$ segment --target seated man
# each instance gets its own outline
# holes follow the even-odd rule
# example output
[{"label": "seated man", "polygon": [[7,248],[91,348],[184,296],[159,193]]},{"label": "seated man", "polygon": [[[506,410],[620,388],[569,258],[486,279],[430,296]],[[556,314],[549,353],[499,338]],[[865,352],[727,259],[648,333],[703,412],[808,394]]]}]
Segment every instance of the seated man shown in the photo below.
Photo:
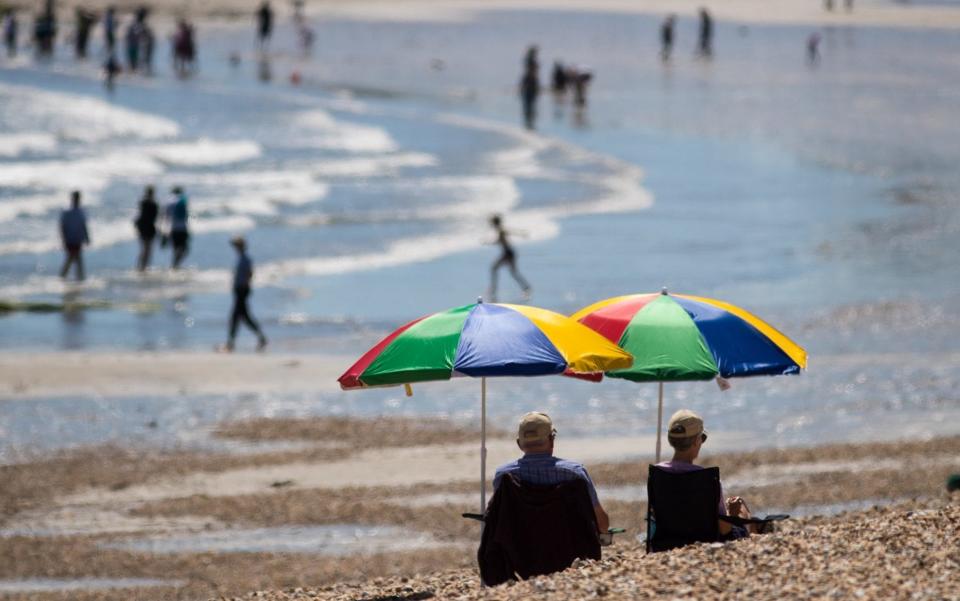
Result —
[{"label": "seated man", "polygon": [[[684,473],[705,469],[694,463],[698,456],[702,445],[707,439],[707,433],[703,426],[703,421],[701,417],[689,410],[679,410],[670,418],[668,429],[668,442],[674,450],[673,459],[660,463],[656,466],[672,473]],[[722,486],[721,488],[721,500],[718,508],[719,514],[747,518],[752,517],[742,497],[729,497],[724,504]],[[747,537],[749,532],[756,532],[756,525],[750,524],[745,528],[732,525],[722,520],[718,520],[719,532],[723,538],[729,540]]]},{"label": "seated man", "polygon": [[549,416],[540,412],[530,412],[521,417],[518,431],[517,444],[524,454],[521,458],[497,468],[493,482],[493,487],[496,491],[504,474],[513,473],[524,483],[535,485],[552,485],[581,478],[586,482],[594,509],[598,531],[605,534],[609,527],[609,517],[599,502],[594,485],[582,464],[554,457],[553,454],[556,431]]}]

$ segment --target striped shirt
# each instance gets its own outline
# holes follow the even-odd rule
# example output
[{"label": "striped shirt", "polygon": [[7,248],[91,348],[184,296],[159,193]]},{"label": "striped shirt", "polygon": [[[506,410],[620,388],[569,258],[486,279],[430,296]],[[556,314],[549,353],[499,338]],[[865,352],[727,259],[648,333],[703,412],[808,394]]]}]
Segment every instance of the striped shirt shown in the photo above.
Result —
[{"label": "striped shirt", "polygon": [[548,453],[528,453],[519,459],[501,466],[496,471],[493,482],[493,487],[496,491],[504,474],[514,473],[522,482],[534,485],[552,485],[579,479],[583,479],[586,483],[594,507],[600,505],[594,485],[584,466],[579,463],[555,457]]}]

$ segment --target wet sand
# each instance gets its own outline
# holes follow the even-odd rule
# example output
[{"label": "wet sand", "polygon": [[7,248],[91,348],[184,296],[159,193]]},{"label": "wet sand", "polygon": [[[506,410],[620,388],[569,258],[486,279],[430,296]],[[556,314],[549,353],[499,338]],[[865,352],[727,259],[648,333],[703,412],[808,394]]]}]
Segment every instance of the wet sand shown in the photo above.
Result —
[{"label": "wet sand", "polygon": [[[176,581],[177,586],[136,588],[137,599],[193,599],[245,595],[252,591],[313,587],[297,593],[267,593],[269,599],[352,599],[410,591],[444,598],[459,589],[470,598],[487,593],[488,598],[519,598],[538,589],[513,587],[480,593],[473,564],[478,525],[459,516],[477,505],[477,463],[476,432],[444,421],[364,420],[313,418],[223,424],[218,431],[237,440],[295,440],[314,444],[293,452],[253,454],[153,453],[108,447],[65,452],[34,462],[0,467],[4,511],[0,518],[0,581],[46,578],[150,578]],[[890,567],[922,564],[932,574],[957,575],[956,555],[950,568],[946,542],[955,536],[957,506],[943,500],[945,477],[960,470],[960,437],[929,440],[704,455],[703,465],[720,465],[727,493],[744,495],[757,513],[788,511],[802,517],[787,523],[785,534],[720,549],[703,548],[671,554],[679,564],[710,573],[722,569],[748,570],[793,553],[802,567],[795,581],[762,580],[740,591],[769,599],[775,586],[799,586],[821,570],[823,582],[847,591],[847,576],[878,556]],[[644,557],[635,537],[643,531],[646,462],[613,458],[589,441],[564,441],[565,455],[585,460],[614,524],[628,528],[605,564],[586,566],[537,586],[559,598],[580,598],[571,591],[600,595],[598,587],[636,597],[665,559]],[[402,528],[427,542],[413,548],[335,556],[250,549],[243,553],[210,550],[158,553],[101,546],[160,537],[201,537],[219,533],[240,535],[250,529],[331,526],[345,524]],[[940,528],[921,550],[904,543],[904,553],[883,555],[877,540],[911,539],[915,524],[901,517],[904,510],[858,511],[839,518],[808,517],[916,498],[932,504],[933,513],[921,518]],[[129,599],[131,590],[8,593],[12,599]],[[491,465],[515,456],[508,433],[497,432],[491,443]],[[845,555],[843,570],[830,570],[819,559],[825,544]],[[672,594],[691,584],[669,581],[660,588]],[[732,595],[731,576],[715,573],[725,591]],[[930,578],[927,591],[939,591],[937,578]]]},{"label": "wet sand", "polygon": [[183,353],[63,352],[16,353],[7,351],[0,354],[0,395],[14,399],[63,396],[91,396],[193,395],[244,392],[321,392],[337,390],[336,378],[353,362],[348,358],[332,356],[237,353],[233,354],[187,351]]}]

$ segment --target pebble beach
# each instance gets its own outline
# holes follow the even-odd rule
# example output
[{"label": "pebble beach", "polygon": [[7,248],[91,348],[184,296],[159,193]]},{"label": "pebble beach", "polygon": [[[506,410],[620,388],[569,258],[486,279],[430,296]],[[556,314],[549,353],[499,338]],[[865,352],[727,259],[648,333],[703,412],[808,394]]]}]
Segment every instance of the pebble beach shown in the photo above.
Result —
[{"label": "pebble beach", "polygon": [[[958,81],[960,6],[941,0],[858,0],[850,11],[815,0],[726,0],[713,3],[716,53],[709,59],[694,53],[699,0],[306,0],[302,23],[287,0],[273,0],[277,27],[269,49],[254,49],[254,0],[159,0],[148,2],[159,43],[154,74],[122,73],[112,93],[102,86],[102,26],[94,31],[89,61],[72,57],[73,9],[117,7],[124,27],[142,0],[58,0],[61,34],[52,60],[36,61],[28,34],[36,0],[9,0],[21,13],[21,52],[0,59],[0,597],[12,601],[409,601],[421,599],[835,599],[960,600],[960,495],[944,485],[960,472],[960,345],[958,123],[950,83]],[[654,460],[659,388],[610,378],[598,384],[563,378],[497,378],[484,385],[487,499],[494,467],[517,458],[516,419],[529,410],[549,411],[558,428],[556,454],[585,464],[614,526],[626,529],[597,561],[579,561],[564,572],[491,588],[480,587],[476,558],[480,526],[460,514],[479,511],[480,383],[474,378],[345,392],[336,378],[369,348],[403,323],[484,295],[497,250],[489,241],[491,214],[504,214],[535,304],[567,315],[603,297],[662,289],[724,299],[757,313],[810,352],[810,365],[800,377],[735,378],[729,382],[670,382],[662,389],[664,416],[686,406],[702,414],[710,434],[697,463],[720,468],[725,493],[744,497],[754,514],[791,514],[772,534],[649,555],[644,550],[647,468]],[[134,271],[136,202],[146,184],[189,189],[194,233],[185,269],[172,271],[162,248],[145,274]],[[555,60],[595,74],[586,111],[543,91],[536,130],[524,129],[516,96],[521,57],[532,43],[539,44],[543,85]],[[244,234],[256,264],[252,306],[271,342],[265,354],[243,332],[234,353],[223,352],[234,257],[227,241]],[[56,276],[62,252],[52,232],[68,192],[82,187],[94,243],[85,253],[89,278],[74,284]],[[180,80],[167,62],[168,39],[180,17],[196,25],[200,70]],[[677,47],[669,62],[657,50],[666,14],[677,13]],[[515,302],[523,291],[501,271],[501,300]],[[301,47],[306,23],[315,45]],[[817,62],[805,54],[822,39]]]},{"label": "pebble beach", "polygon": [[[596,458],[587,465],[614,525],[627,528],[604,553],[603,561],[582,563],[561,574],[488,589],[480,588],[476,565],[477,523],[459,517],[476,504],[476,448],[461,442],[477,433],[442,421],[311,419],[226,423],[217,436],[256,442],[264,438],[311,443],[295,450],[224,455],[198,452],[146,453],[114,448],[68,451],[36,461],[0,467],[6,485],[0,495],[0,583],[46,583],[47,591],[0,591],[3,598],[120,600],[135,597],[147,599],[520,599],[539,594],[555,599],[708,597],[713,598],[845,598],[887,591],[889,598],[950,599],[960,565],[955,543],[960,525],[957,499],[944,492],[945,479],[959,467],[960,438],[706,454],[700,463],[720,466],[726,492],[743,496],[756,513],[791,513],[776,533],[724,545],[701,545],[650,556],[642,551],[646,461]],[[490,444],[494,462],[511,456],[509,433],[494,430]],[[571,457],[590,456],[587,443],[567,440],[558,452]],[[51,582],[90,583],[90,589],[56,590]],[[98,578],[115,584],[114,588],[95,587]],[[336,448],[318,440],[338,440]],[[349,476],[336,466],[349,466]]]},{"label": "pebble beach", "polygon": [[960,507],[955,499],[941,498],[825,518],[819,517],[790,520],[776,533],[727,544],[704,544],[651,556],[638,549],[612,550],[599,561],[579,561],[564,572],[491,588],[479,588],[476,573],[470,570],[446,571],[428,575],[377,580],[360,584],[280,591],[259,591],[230,601],[257,599],[268,601],[336,601],[428,599],[494,600],[549,599],[676,599],[680,598],[741,599],[957,599],[956,583],[960,577],[960,558],[955,545],[960,532]]}]

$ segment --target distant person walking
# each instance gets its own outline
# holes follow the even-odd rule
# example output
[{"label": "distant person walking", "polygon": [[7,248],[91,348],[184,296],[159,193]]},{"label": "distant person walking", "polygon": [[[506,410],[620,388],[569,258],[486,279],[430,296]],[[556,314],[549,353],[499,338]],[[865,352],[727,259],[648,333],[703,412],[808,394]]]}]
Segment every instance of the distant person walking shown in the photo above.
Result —
[{"label": "distant person walking", "polygon": [[704,7],[699,9],[699,16],[700,20],[698,42],[698,53],[701,57],[708,58],[712,57],[713,53],[712,41],[713,37],[713,20],[708,10]]},{"label": "distant person walking", "polygon": [[137,12],[137,21],[140,25],[141,63],[142,72],[146,75],[152,75],[153,71],[153,58],[155,46],[155,34],[147,20],[149,13],[148,9],[141,7]]},{"label": "distant person walking", "polygon": [[819,48],[821,37],[818,32],[814,32],[807,38],[807,61],[810,66],[816,66],[820,61],[820,53]]},{"label": "distant person walking", "polygon": [[88,48],[90,33],[97,20],[96,14],[81,7],[76,7],[75,12],[75,34],[74,38],[75,50],[75,55],[77,59],[86,59],[88,52]]},{"label": "distant person walking", "polygon": [[514,234],[503,227],[501,215],[493,215],[490,220],[491,226],[495,229],[497,237],[494,243],[499,245],[501,249],[501,256],[492,264],[490,286],[488,295],[491,302],[496,302],[498,289],[498,272],[501,267],[507,266],[512,276],[521,287],[524,300],[530,299],[531,286],[527,281],[518,271],[516,263],[516,254],[509,240],[509,235]]},{"label": "distant person walking", "polygon": [[65,260],[60,273],[60,278],[66,278],[71,266],[76,264],[77,281],[82,281],[85,277],[82,256],[82,246],[90,244],[90,238],[88,233],[86,216],[81,206],[81,195],[79,191],[72,191],[71,196],[71,207],[62,212],[60,218],[60,231],[62,243],[65,250]]},{"label": "distant person walking", "polygon": [[186,78],[194,71],[195,65],[196,50],[194,38],[194,32],[192,26],[185,20],[182,19],[178,21],[177,30],[172,39],[173,54],[175,70],[179,78]]},{"label": "distant person walking", "polygon": [[37,15],[34,25],[34,39],[37,56],[43,59],[49,58],[53,55],[55,37],[56,37],[57,26],[53,0],[47,0],[44,11]]},{"label": "distant person walking", "polygon": [[230,241],[237,252],[238,256],[234,274],[233,287],[233,309],[231,315],[228,340],[224,348],[229,352],[234,350],[235,339],[240,322],[243,321],[258,337],[257,350],[263,350],[267,344],[267,340],[257,323],[251,315],[248,306],[248,299],[251,293],[251,285],[253,274],[253,264],[246,252],[246,243],[243,237],[237,236]]},{"label": "distant person walking", "polygon": [[264,0],[256,14],[258,42],[260,49],[264,50],[268,44],[272,34],[273,22],[273,11],[268,0]]},{"label": "distant person walking", "polygon": [[147,186],[139,205],[139,213],[134,221],[141,247],[137,265],[138,271],[144,272],[150,263],[153,243],[157,232],[156,224],[159,211],[158,204],[155,199],[154,186]]},{"label": "distant person walking", "polygon": [[136,72],[140,66],[140,59],[142,47],[142,24],[138,19],[134,18],[127,27],[124,38],[125,46],[125,51],[128,68],[130,72]]},{"label": "distant person walking", "polygon": [[671,56],[674,41],[675,25],[675,15],[671,14],[664,19],[660,29],[660,36],[661,46],[660,57],[663,62],[668,62]]},{"label": "distant person walking", "polygon": [[14,9],[7,9],[3,19],[3,38],[7,56],[11,58],[15,57],[17,52],[19,24]]},{"label": "distant person walking", "polygon": [[172,269],[178,269],[189,250],[189,229],[188,224],[189,218],[188,201],[187,196],[181,187],[177,186],[171,190],[172,196],[172,202],[166,207],[166,216],[169,226],[169,241],[173,249],[172,262]]},{"label": "distant person walking", "polygon": [[534,129],[536,120],[536,105],[540,90],[540,86],[538,74],[535,69],[527,68],[521,79],[519,86],[524,122],[527,129]]},{"label": "distant person walking", "polygon": [[114,6],[108,6],[104,14],[103,25],[104,44],[107,53],[111,54],[114,52],[116,44],[116,31],[117,25],[116,12]]}]

